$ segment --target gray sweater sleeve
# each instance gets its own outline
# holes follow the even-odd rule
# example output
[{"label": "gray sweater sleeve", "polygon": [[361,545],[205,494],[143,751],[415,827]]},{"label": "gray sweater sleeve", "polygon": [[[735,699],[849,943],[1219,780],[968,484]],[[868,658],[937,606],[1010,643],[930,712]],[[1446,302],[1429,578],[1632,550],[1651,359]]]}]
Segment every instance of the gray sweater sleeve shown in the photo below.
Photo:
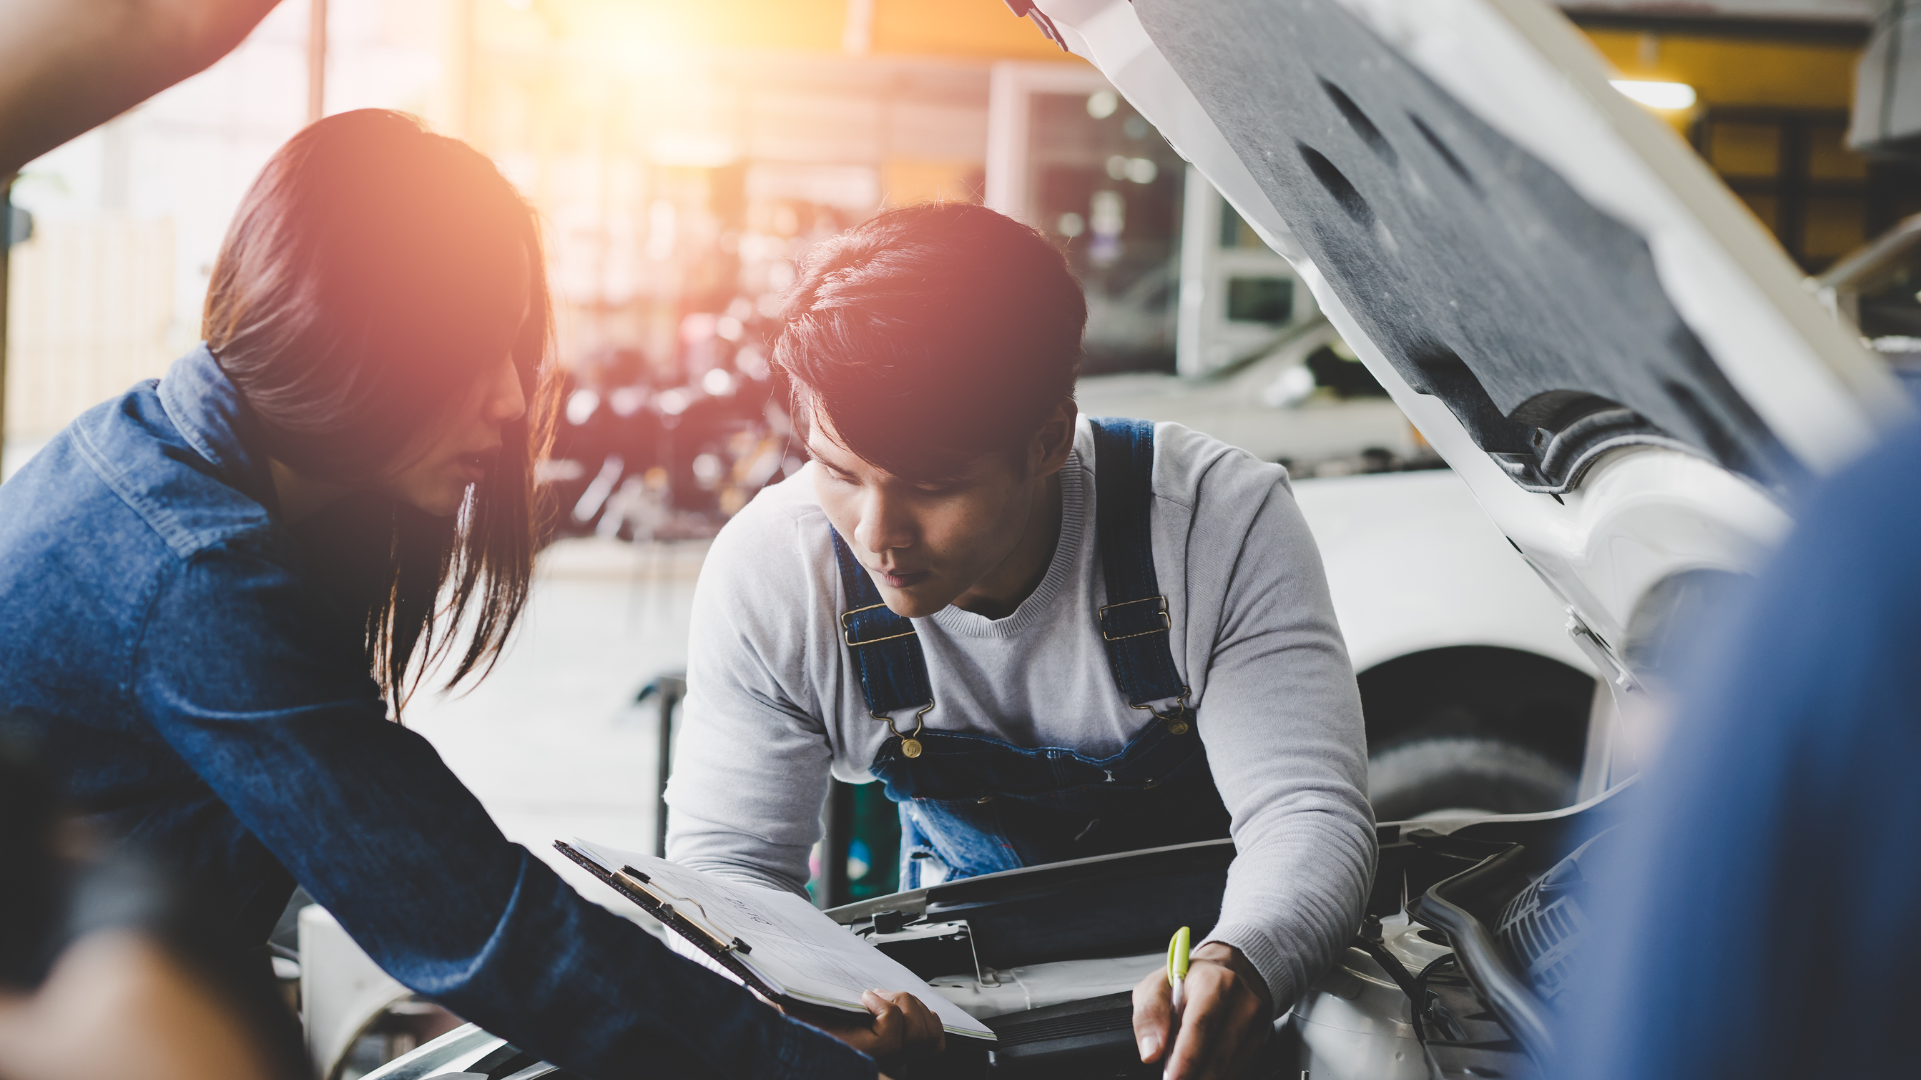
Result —
[{"label": "gray sweater sleeve", "polygon": [[[1220,919],[1208,937],[1240,948],[1268,983],[1278,1016],[1333,961],[1359,925],[1377,854],[1372,812],[1366,798],[1366,746],[1359,697],[1315,543],[1284,479],[1273,482],[1238,547],[1223,593],[1194,589],[1189,603],[1219,602],[1219,629],[1211,649],[1197,720],[1218,789],[1230,813],[1237,856],[1231,867]],[[1189,543],[1189,559],[1221,557],[1220,537],[1213,543]],[[1190,569],[1190,583],[1216,576]]]},{"label": "gray sweater sleeve", "polygon": [[806,660],[840,643],[818,640],[818,621],[803,614],[836,599],[821,596],[823,582],[807,571],[794,522],[788,514],[742,513],[723,530],[708,555],[708,568],[757,567],[760,573],[702,572],[695,590],[689,644],[688,687],[667,796],[670,810],[666,857],[685,865],[768,887],[804,893],[830,780],[832,750],[822,718],[827,713],[808,681]]}]

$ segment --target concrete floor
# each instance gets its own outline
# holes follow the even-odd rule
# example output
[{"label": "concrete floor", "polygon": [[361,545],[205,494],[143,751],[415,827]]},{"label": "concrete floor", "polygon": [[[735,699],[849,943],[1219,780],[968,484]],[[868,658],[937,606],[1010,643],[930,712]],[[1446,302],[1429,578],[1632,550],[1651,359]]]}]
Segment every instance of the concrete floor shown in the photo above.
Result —
[{"label": "concrete floor", "polygon": [[706,550],[705,542],[640,545],[594,539],[561,541],[542,554],[523,627],[491,675],[469,691],[449,695],[422,691],[405,711],[405,722],[430,740],[454,772],[475,792],[508,837],[540,855],[589,899],[613,900],[609,891],[552,849],[553,840],[579,837],[650,853],[655,836],[657,710],[654,703],[633,707],[635,692],[662,671],[683,669],[694,582]]}]

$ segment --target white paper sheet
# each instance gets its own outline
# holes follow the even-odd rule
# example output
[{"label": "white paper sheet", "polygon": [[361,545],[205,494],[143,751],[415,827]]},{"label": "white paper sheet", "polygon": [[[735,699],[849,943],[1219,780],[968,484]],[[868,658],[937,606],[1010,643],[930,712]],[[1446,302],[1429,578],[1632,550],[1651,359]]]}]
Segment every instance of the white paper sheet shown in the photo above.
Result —
[{"label": "white paper sheet", "polygon": [[575,839],[571,845],[612,873],[627,865],[646,873],[655,892],[672,896],[676,911],[727,941],[737,937],[751,946],[749,952],[737,956],[776,991],[800,999],[865,1014],[859,998],[866,989],[910,992],[938,1016],[948,1032],[993,1040],[994,1033],[905,967],[874,948],[797,895],[731,881],[661,859]]}]

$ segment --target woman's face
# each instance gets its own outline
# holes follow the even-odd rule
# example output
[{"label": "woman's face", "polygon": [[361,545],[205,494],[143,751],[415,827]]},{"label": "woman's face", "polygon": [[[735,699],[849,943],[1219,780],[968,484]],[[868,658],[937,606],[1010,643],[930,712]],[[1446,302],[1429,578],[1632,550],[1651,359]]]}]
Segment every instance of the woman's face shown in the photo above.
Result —
[{"label": "woman's face", "polygon": [[486,479],[497,466],[508,426],[524,416],[529,405],[512,349],[527,319],[533,317],[529,269],[524,252],[519,265],[520,295],[528,297],[521,310],[502,319],[493,338],[498,344],[487,360],[478,365],[475,380],[468,385],[465,397],[446,413],[439,428],[421,434],[400,468],[390,474],[382,487],[387,494],[430,515],[448,517],[458,513],[469,487]]},{"label": "woman's face", "polygon": [[458,512],[469,486],[481,482],[497,465],[507,426],[525,415],[528,401],[510,348],[483,365],[465,400],[452,410],[419,457],[390,476],[382,486],[386,493],[431,515],[446,517]]}]

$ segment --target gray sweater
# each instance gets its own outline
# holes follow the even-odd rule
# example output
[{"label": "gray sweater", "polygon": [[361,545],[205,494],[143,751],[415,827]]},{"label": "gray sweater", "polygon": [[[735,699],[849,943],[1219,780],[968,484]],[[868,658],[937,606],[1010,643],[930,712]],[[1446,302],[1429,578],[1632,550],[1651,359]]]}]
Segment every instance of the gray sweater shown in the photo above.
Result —
[{"label": "gray sweater", "polygon": [[[1156,571],[1170,608],[1172,655],[1188,687],[1237,849],[1219,921],[1207,937],[1239,947],[1265,978],[1278,1010],[1287,1008],[1341,949],[1359,924],[1376,857],[1371,811],[1365,796],[1366,752],[1359,698],[1314,541],[1291,495],[1285,470],[1177,424],[1159,423],[1155,431],[1152,531]],[[779,888],[803,890],[830,777],[862,783],[888,729],[868,714],[840,632],[841,586],[811,467],[759,495],[721,531],[702,570],[694,602],[684,720],[667,797],[671,810],[667,855],[677,862]],[[1151,718],[1128,705],[1115,686],[1097,627],[1105,590],[1096,559],[1092,433],[1084,418],[1062,480],[1063,517],[1057,549],[1040,585],[1010,617],[994,620],[951,606],[916,622],[937,705],[925,718],[930,729],[971,731],[1025,746],[1063,746],[1097,758],[1118,752]]]}]

